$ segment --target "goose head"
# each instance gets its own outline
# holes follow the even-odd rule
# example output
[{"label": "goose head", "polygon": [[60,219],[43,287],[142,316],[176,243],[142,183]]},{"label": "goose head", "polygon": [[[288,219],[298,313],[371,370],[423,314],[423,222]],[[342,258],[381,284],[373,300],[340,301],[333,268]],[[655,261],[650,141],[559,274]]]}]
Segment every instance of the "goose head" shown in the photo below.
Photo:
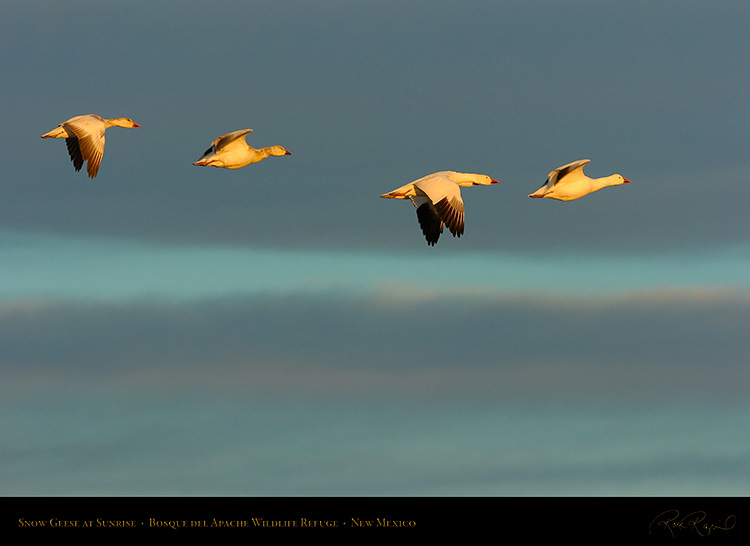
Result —
[{"label": "goose head", "polygon": [[141,126],[129,118],[113,118],[106,121],[107,126],[110,127],[114,126],[126,128],[133,128]]},{"label": "goose head", "polygon": [[618,174],[614,174],[609,177],[608,184],[606,185],[613,186],[619,185],[627,183],[631,183],[631,181],[623,177],[622,175]]},{"label": "goose head", "polygon": [[449,176],[450,179],[460,186],[490,185],[498,183],[498,181],[487,175],[468,173],[451,173]]},{"label": "goose head", "polygon": [[277,145],[275,146],[271,146],[269,149],[269,155],[276,156],[292,155],[291,152],[287,151],[284,147]]}]

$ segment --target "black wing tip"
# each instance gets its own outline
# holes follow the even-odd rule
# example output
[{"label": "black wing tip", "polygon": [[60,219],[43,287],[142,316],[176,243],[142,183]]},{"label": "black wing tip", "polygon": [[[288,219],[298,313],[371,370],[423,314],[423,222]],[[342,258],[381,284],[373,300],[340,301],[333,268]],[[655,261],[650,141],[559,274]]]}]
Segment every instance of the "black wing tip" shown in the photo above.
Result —
[{"label": "black wing tip", "polygon": [[77,172],[81,170],[84,162],[80,148],[78,139],[74,137],[68,137],[64,140],[66,141],[66,145],[70,158],[73,163],[74,167]]},{"label": "black wing tip", "polygon": [[463,213],[457,206],[450,203],[447,198],[443,198],[442,200],[435,204],[435,209],[441,219],[448,227],[451,233],[455,237],[460,237],[464,232],[464,226]]},{"label": "black wing tip", "polygon": [[437,242],[443,229],[443,224],[434,206],[430,202],[420,205],[417,209],[417,216],[423,234],[429,246],[434,246]]}]

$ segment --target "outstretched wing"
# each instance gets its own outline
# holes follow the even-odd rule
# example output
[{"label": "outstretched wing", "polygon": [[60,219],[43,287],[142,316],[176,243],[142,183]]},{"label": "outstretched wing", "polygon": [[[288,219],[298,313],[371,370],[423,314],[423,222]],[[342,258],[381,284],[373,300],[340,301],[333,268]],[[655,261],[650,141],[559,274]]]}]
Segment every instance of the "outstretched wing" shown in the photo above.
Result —
[{"label": "outstretched wing", "polygon": [[415,196],[410,198],[416,208],[417,217],[423,234],[429,246],[434,246],[442,233],[444,224],[437,209],[426,196]]},{"label": "outstretched wing", "polygon": [[80,149],[77,137],[67,137],[65,140],[67,149],[71,160],[72,160],[75,170],[79,172],[82,167],[84,162]]},{"label": "outstretched wing", "polygon": [[252,129],[245,129],[232,132],[221,136],[212,143],[212,149],[215,151],[231,149],[236,146],[241,147],[247,147],[244,137],[252,131]]},{"label": "outstretched wing", "polygon": [[105,124],[99,120],[93,120],[88,116],[81,116],[64,122],[63,127],[70,136],[65,141],[76,170],[80,170],[83,161],[87,161],[87,170],[89,177],[94,178],[97,174],[102,160],[105,144]]},{"label": "outstretched wing", "polygon": [[565,177],[572,176],[574,177],[583,174],[583,168],[586,164],[590,163],[590,159],[582,159],[557,168],[549,173],[547,178],[546,185],[550,190],[556,184]]},{"label": "outstretched wing", "polygon": [[461,195],[459,186],[446,175],[442,174],[436,174],[419,180],[414,183],[417,194],[428,197],[441,221],[446,225],[454,236],[460,237],[464,231],[464,204]]}]

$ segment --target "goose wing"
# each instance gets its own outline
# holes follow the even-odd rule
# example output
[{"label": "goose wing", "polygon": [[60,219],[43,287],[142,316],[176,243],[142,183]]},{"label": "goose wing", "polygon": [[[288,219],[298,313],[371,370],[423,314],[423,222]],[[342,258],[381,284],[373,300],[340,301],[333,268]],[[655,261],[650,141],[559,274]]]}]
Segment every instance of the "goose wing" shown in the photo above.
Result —
[{"label": "goose wing", "polygon": [[212,143],[212,147],[214,151],[227,150],[237,147],[246,148],[247,146],[244,137],[252,131],[252,129],[245,129],[232,132],[221,136]]},{"label": "goose wing", "polygon": [[428,197],[424,196],[411,196],[410,198],[416,209],[419,224],[423,234],[427,242],[430,246],[434,246],[437,242],[443,230],[444,223],[441,218],[440,214]]},{"label": "goose wing", "polygon": [[81,169],[83,162],[87,160],[87,171],[90,178],[96,177],[102,160],[105,144],[105,134],[106,126],[103,121],[92,116],[79,116],[63,123],[62,126],[70,136],[66,138],[66,143],[70,157],[77,171]]},{"label": "goose wing", "polygon": [[586,164],[590,163],[590,159],[582,159],[557,168],[549,173],[547,178],[546,185],[550,190],[553,187],[564,178],[569,177],[577,177],[583,175],[583,168]]},{"label": "goose wing", "polygon": [[464,205],[460,191],[460,187],[445,174],[437,173],[414,182],[414,186],[417,196],[423,195],[427,197],[432,206],[429,210],[432,215],[436,214],[440,221],[445,224],[454,236],[459,237],[464,233]]}]

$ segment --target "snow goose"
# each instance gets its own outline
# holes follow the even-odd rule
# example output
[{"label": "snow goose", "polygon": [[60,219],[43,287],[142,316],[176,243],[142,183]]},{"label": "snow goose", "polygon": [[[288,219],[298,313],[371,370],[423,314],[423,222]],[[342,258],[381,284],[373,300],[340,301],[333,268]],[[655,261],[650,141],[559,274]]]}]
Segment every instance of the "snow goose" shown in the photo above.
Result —
[{"label": "snow goose", "polygon": [[443,230],[445,224],[454,237],[460,237],[464,231],[464,206],[460,191],[461,186],[489,185],[499,182],[486,175],[480,174],[462,173],[451,171],[441,171],[426,176],[380,196],[384,198],[403,199],[409,198],[415,206],[419,223],[428,245],[434,246],[438,240]]},{"label": "snow goose", "polygon": [[585,158],[560,167],[550,172],[544,185],[528,197],[535,198],[549,198],[564,201],[574,200],[608,186],[614,186],[631,182],[617,173],[606,177],[593,179],[583,174],[583,167],[591,161]]},{"label": "snow goose", "polygon": [[116,127],[132,128],[141,126],[129,118],[120,118],[106,119],[94,114],[75,116],[62,123],[56,128],[44,134],[41,138],[65,138],[67,149],[76,171],[80,171],[85,160],[87,163],[87,171],[90,178],[96,177],[102,160],[105,143],[105,132],[108,127]]},{"label": "snow goose", "polygon": [[281,146],[274,146],[257,149],[247,145],[245,138],[253,129],[245,129],[232,132],[221,136],[212,143],[210,148],[204,153],[201,159],[192,164],[198,166],[211,166],[219,168],[238,169],[260,161],[269,156],[276,156],[293,155]]}]

